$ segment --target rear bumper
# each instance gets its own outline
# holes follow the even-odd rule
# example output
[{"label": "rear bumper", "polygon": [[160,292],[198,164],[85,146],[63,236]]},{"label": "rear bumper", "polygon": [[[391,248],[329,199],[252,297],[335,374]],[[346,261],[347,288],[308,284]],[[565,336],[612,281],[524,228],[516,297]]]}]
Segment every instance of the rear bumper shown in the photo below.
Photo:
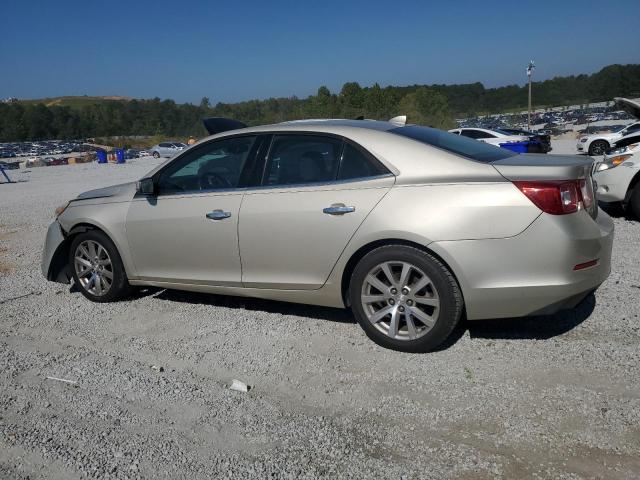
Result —
[{"label": "rear bumper", "polygon": [[[558,216],[542,214],[521,234],[510,238],[500,239],[438,242],[429,246],[454,268],[463,291],[468,319],[502,318],[554,313],[560,310],[573,307],[603,282],[609,276],[614,228],[611,218],[600,210],[595,221],[584,210],[572,215]],[[574,266],[598,259],[597,265],[575,271]]]}]

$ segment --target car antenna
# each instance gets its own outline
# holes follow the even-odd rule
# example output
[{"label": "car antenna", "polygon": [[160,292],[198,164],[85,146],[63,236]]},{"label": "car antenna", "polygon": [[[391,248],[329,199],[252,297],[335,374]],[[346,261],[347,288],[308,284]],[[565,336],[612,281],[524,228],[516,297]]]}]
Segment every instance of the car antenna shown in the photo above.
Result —
[{"label": "car antenna", "polygon": [[400,115],[402,116],[397,116],[390,119],[388,123],[392,123],[402,125],[406,125],[407,117],[406,115]]}]

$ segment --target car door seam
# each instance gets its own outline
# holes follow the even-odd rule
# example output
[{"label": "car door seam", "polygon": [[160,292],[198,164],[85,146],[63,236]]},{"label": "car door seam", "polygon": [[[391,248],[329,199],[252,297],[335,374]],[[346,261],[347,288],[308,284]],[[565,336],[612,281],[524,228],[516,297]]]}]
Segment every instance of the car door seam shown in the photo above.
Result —
[{"label": "car door seam", "polygon": [[330,271],[322,285],[317,289],[315,289],[316,291],[322,289],[327,283],[332,274],[347,248],[352,240],[355,236],[366,220],[380,203],[392,189],[395,185],[396,178],[394,178],[394,182],[389,186],[387,190],[373,206],[358,225],[352,234],[348,239],[340,253],[336,259]]},{"label": "car door seam", "polygon": [[238,210],[236,226],[236,236],[238,256],[240,267],[240,283],[243,289],[245,286],[243,280],[243,268],[241,251],[240,240],[240,226],[242,207],[245,195],[243,191],[241,196],[240,203]]}]

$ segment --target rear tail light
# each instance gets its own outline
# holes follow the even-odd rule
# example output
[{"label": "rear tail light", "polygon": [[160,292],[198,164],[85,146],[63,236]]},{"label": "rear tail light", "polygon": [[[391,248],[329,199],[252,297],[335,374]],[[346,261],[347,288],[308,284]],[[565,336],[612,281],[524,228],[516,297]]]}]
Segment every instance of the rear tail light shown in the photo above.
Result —
[{"label": "rear tail light", "polygon": [[533,203],[544,212],[554,215],[561,215],[573,213],[577,211],[582,207],[589,209],[594,203],[594,199],[592,183],[588,180],[582,179],[580,180],[550,181],[517,181],[513,182],[518,189]]},{"label": "rear tail light", "polygon": [[582,179],[578,181],[580,188],[580,192],[581,198],[585,208],[588,209],[594,204],[594,197],[593,186],[592,182],[585,179]]}]

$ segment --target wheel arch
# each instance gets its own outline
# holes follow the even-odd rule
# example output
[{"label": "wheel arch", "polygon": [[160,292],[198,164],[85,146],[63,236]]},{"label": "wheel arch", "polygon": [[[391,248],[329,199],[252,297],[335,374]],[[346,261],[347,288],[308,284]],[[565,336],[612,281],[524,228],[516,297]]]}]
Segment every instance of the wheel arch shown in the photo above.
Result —
[{"label": "wheel arch", "polygon": [[70,248],[74,238],[79,234],[89,231],[99,231],[108,237],[117,249],[117,244],[109,233],[103,228],[95,224],[87,222],[81,222],[71,227],[66,235],[63,242],[58,246],[51,259],[48,271],[47,278],[49,280],[61,283],[70,283],[71,277],[71,273],[68,259],[69,259]]},{"label": "wheel arch", "polygon": [[412,247],[432,256],[442,263],[451,273],[457,283],[464,301],[464,291],[458,275],[455,269],[440,255],[433,250],[422,244],[409,240],[398,238],[390,238],[386,239],[381,239],[370,242],[362,246],[354,252],[346,263],[342,272],[341,283],[341,294],[345,306],[349,307],[349,294],[350,280],[356,265],[367,254],[377,248],[384,246],[405,246]]},{"label": "wheel arch", "polygon": [[631,180],[627,189],[627,191],[625,201],[629,200],[632,193],[637,184],[640,183],[640,169],[634,176]]}]

